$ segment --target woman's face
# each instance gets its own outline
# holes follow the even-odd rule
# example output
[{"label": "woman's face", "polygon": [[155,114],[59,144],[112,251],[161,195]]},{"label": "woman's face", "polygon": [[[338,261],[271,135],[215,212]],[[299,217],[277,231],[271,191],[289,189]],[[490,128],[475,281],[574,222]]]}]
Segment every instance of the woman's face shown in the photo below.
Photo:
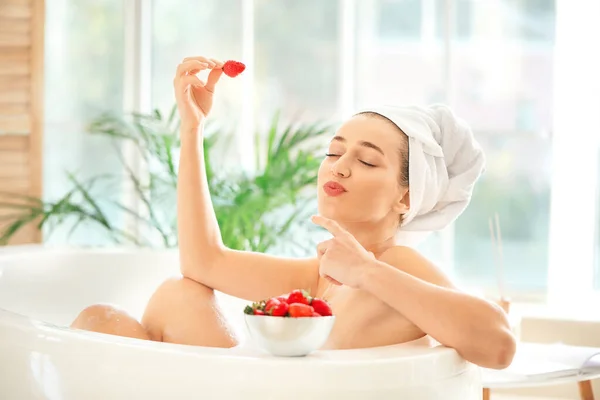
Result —
[{"label": "woman's face", "polygon": [[383,119],[358,114],[342,125],[330,142],[326,157],[321,164],[318,174],[318,206],[320,214],[340,222],[364,222],[375,223],[391,217],[396,218],[408,210],[405,201],[408,197],[408,189],[398,185],[401,165],[400,150],[407,145],[406,138],[401,131],[390,122]]}]

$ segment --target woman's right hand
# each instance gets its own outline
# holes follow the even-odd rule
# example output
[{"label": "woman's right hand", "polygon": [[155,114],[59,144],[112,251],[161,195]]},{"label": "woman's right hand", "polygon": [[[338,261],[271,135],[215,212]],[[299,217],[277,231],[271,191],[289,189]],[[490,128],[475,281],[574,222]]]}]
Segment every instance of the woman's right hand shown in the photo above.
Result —
[{"label": "woman's right hand", "polygon": [[[222,68],[224,63],[213,58],[198,56],[185,58],[182,63],[178,65],[174,82],[174,87],[176,100],[181,120],[181,129],[198,129],[212,109],[215,87],[223,72]],[[196,74],[207,69],[211,69],[206,82],[199,79]]]}]

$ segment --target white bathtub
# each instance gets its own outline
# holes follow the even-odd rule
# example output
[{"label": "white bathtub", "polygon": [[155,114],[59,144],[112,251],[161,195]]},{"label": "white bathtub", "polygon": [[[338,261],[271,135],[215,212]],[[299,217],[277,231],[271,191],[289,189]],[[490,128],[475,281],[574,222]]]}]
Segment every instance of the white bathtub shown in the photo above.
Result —
[{"label": "white bathtub", "polygon": [[[430,348],[422,345],[396,346],[359,350],[316,352],[304,358],[276,358],[252,349],[219,349],[158,343],[68,329],[68,325],[82,308],[93,303],[111,303],[122,307],[139,317],[149,296],[164,278],[178,273],[177,253],[164,251],[59,249],[26,246],[0,249],[0,399],[13,400],[43,399],[47,400],[190,399],[381,399],[468,400],[481,398],[480,372],[478,368],[460,358],[454,350],[442,347]],[[226,313],[241,331],[243,301],[219,294]]]}]

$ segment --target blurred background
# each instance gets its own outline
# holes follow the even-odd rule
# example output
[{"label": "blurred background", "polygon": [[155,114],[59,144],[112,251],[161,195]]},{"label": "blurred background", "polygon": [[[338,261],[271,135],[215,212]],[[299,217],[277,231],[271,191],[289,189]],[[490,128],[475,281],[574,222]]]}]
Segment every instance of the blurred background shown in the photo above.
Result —
[{"label": "blurred background", "polygon": [[[173,181],[157,190],[160,182],[176,177],[176,115],[169,121],[174,101],[171,81],[177,64],[186,56],[203,55],[243,61],[248,69],[237,79],[222,79],[211,125],[217,139],[211,154],[219,219],[236,247],[299,255],[314,254],[314,232],[302,221],[313,209],[311,182],[327,136],[355,108],[368,103],[448,103],[469,122],[488,156],[487,169],[466,212],[451,228],[431,236],[421,249],[463,286],[495,295],[501,282],[506,295],[530,301],[543,301],[552,296],[594,296],[600,287],[598,187],[599,183],[598,58],[588,50],[597,46],[588,30],[587,2],[559,0],[202,0],[46,0],[42,66],[37,77],[43,83],[40,120],[40,202],[18,196],[32,193],[29,186],[4,202],[4,227],[14,228],[15,215],[29,223],[44,221],[41,237],[12,234],[9,243],[40,241],[53,245],[103,246],[117,244],[176,247],[172,212],[175,208]],[[8,35],[0,29],[5,56],[0,56],[0,88],[13,88],[0,102],[0,122],[14,117],[16,82],[18,49],[31,45],[19,42],[18,28]],[[0,15],[16,27],[29,15],[20,7],[28,1],[4,0]],[[501,226],[502,258],[491,240],[489,220],[496,215]],[[288,128],[301,145],[275,140],[285,157],[275,155],[268,138],[281,138]],[[290,190],[276,204],[266,201],[282,184]],[[16,188],[8,173],[0,174],[5,195]],[[27,135],[17,129],[0,128],[0,136]],[[108,186],[98,183],[107,176],[122,176]],[[314,156],[301,158],[305,148],[318,149]],[[6,147],[0,154],[6,161],[13,151]],[[274,238],[264,230],[279,228]]]}]

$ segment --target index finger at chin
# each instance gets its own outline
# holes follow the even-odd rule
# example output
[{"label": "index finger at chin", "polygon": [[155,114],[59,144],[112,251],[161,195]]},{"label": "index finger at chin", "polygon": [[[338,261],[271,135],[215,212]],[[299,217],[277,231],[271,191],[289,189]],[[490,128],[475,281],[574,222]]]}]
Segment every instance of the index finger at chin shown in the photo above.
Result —
[{"label": "index finger at chin", "polygon": [[319,225],[326,229],[335,236],[341,234],[346,231],[344,231],[337,222],[321,216],[314,216],[312,220],[313,220],[314,223]]}]

